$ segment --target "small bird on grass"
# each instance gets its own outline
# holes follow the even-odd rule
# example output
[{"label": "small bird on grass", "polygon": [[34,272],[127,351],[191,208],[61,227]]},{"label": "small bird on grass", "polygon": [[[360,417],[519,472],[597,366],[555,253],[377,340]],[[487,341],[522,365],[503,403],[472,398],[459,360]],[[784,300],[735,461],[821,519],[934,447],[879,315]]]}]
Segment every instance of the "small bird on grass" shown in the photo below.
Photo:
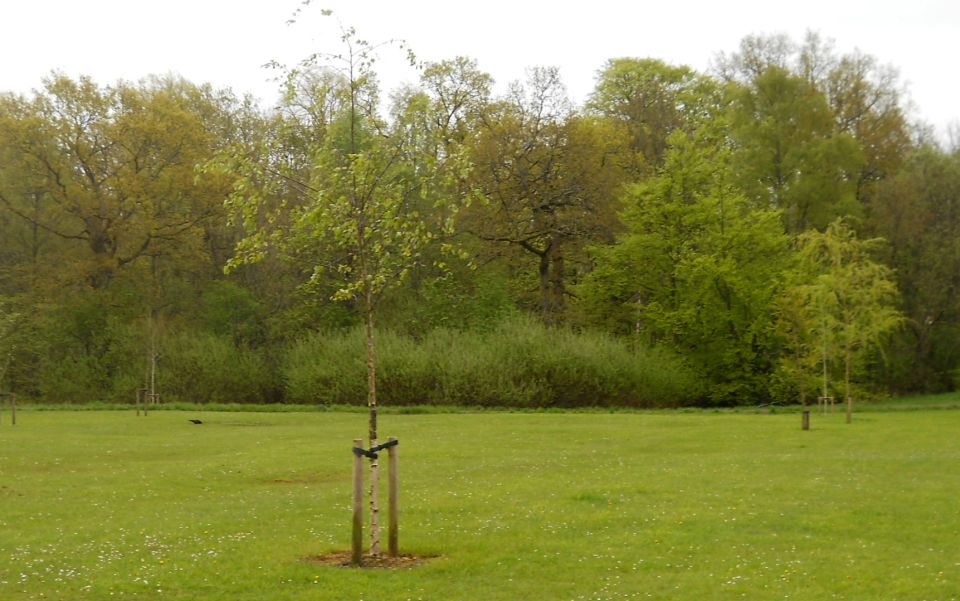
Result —
[{"label": "small bird on grass", "polygon": [[198,425],[203,423],[201,420],[197,419],[189,419],[190,422],[194,424],[198,424]]}]

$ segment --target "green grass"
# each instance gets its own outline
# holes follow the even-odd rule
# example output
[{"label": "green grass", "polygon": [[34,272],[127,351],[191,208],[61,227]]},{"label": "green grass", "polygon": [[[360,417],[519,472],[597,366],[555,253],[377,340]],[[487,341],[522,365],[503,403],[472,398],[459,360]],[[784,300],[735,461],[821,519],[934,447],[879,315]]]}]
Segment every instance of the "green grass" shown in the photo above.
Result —
[{"label": "green grass", "polygon": [[[841,599],[947,600],[960,598],[960,411],[866,412],[845,426],[842,415],[813,415],[813,430],[803,433],[796,413],[474,414],[385,415],[381,432],[401,438],[401,551],[439,557],[407,571],[361,570],[313,565],[304,557],[349,547],[351,441],[365,432],[363,415],[337,412],[255,413],[156,411],[146,418],[119,411],[23,411],[14,428],[5,414],[0,423],[0,599],[392,600]],[[192,416],[205,420],[199,427],[186,422]]]}]

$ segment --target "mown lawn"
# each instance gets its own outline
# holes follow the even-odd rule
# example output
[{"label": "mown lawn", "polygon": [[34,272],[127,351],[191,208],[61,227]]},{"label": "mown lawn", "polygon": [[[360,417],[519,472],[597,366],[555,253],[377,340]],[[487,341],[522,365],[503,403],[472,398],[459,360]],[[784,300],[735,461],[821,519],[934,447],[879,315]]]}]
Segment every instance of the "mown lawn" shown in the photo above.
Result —
[{"label": "mown lawn", "polygon": [[848,426],[841,415],[813,415],[813,430],[801,432],[798,414],[655,413],[651,414],[447,414],[382,416],[382,433],[401,438],[401,551],[437,557],[420,567],[392,571],[318,566],[304,558],[349,547],[351,441],[365,432],[365,416],[345,413],[231,413],[162,411],[143,418],[119,411],[22,411],[14,427],[6,414],[0,423],[0,599],[433,600],[777,599],[940,600],[960,599],[960,410],[921,410],[862,413]]}]

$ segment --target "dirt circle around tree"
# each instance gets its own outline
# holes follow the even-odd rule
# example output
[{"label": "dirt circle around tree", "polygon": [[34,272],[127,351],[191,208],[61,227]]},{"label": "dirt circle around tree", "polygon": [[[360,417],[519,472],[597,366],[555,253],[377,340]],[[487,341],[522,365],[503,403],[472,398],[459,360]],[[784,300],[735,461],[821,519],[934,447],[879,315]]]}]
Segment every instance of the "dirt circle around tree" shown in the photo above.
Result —
[{"label": "dirt circle around tree", "polygon": [[438,558],[435,556],[423,556],[404,554],[392,557],[385,553],[377,556],[364,555],[360,565],[352,565],[352,555],[350,551],[333,551],[324,554],[306,557],[305,561],[318,565],[349,568],[372,569],[386,569],[391,570],[408,569],[420,566],[429,561]]}]

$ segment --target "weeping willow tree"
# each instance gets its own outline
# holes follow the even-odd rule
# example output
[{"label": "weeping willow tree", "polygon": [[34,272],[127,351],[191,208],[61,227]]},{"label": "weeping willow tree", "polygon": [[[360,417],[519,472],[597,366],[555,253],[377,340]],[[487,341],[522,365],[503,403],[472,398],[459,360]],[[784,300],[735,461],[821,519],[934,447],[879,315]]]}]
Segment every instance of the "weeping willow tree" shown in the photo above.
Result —
[{"label": "weeping willow tree", "polygon": [[882,239],[859,239],[853,229],[840,218],[830,224],[824,232],[810,231],[800,236],[800,249],[803,263],[813,278],[799,289],[806,301],[808,310],[806,319],[820,339],[819,347],[832,349],[832,354],[842,362],[847,424],[852,421],[853,405],[851,382],[854,364],[869,352],[882,351],[884,338],[903,323],[903,317],[897,308],[900,298],[891,269],[872,259]]}]

